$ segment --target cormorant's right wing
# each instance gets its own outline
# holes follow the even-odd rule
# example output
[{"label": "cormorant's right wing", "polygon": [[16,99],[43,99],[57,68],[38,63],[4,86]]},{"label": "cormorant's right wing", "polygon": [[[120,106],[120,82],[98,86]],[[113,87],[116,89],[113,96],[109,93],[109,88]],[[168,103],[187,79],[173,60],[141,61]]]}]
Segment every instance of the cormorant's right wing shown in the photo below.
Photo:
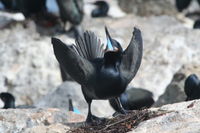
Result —
[{"label": "cormorant's right wing", "polygon": [[120,68],[121,73],[123,77],[128,83],[133,79],[137,72],[140,66],[142,58],[143,50],[143,43],[140,29],[134,28],[133,35],[131,40],[128,46],[124,52],[123,52],[121,65]]},{"label": "cormorant's right wing", "polygon": [[94,67],[91,63],[91,62],[77,54],[71,46],[68,46],[61,41],[61,40],[54,38],[52,38],[52,41],[54,52],[55,55],[62,68],[63,68],[65,72],[69,73],[70,76],[76,81],[81,84],[83,84],[87,83],[87,82],[90,77],[94,72]]}]

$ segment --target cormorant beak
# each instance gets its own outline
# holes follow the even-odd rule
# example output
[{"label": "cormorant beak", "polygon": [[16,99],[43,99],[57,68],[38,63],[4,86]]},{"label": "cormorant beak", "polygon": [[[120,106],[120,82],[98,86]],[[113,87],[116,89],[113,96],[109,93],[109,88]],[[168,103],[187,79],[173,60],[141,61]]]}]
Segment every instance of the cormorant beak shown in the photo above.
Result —
[{"label": "cormorant beak", "polygon": [[105,27],[106,36],[107,40],[107,51],[114,51],[114,49],[112,44],[112,40],[109,33],[107,29],[107,27]]}]

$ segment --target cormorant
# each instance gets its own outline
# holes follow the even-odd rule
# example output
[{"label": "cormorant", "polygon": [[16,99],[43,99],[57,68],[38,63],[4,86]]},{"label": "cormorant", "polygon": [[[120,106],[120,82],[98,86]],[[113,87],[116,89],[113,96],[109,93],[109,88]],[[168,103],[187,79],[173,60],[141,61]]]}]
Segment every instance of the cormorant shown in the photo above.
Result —
[{"label": "cormorant", "polygon": [[55,56],[65,72],[69,73],[72,78],[81,85],[82,91],[86,101],[88,104],[88,113],[87,117],[86,122],[90,123],[99,120],[99,118],[91,114],[91,106],[92,100],[97,99],[114,99],[117,103],[118,108],[117,112],[124,114],[126,114],[126,112],[123,108],[120,103],[119,97],[125,90],[127,86],[130,82],[135,76],[140,66],[142,58],[143,47],[143,43],[140,29],[134,28],[134,29],[132,38],[127,48],[123,51],[120,45],[116,40],[112,39],[105,27],[107,39],[107,47],[106,51],[103,50],[103,46],[100,41],[93,32],[86,32],[80,37],[76,38],[76,45],[67,45],[60,40],[52,37],[52,42]]},{"label": "cormorant", "polygon": [[181,12],[189,6],[191,2],[191,0],[176,0],[176,8],[177,8],[179,12]]},{"label": "cormorant", "polygon": [[192,74],[190,75],[189,75],[185,82],[184,89],[186,96],[187,96],[186,101],[197,99],[199,99],[200,97],[200,81],[198,77],[196,76],[198,75]]},{"label": "cormorant", "polygon": [[72,25],[73,23],[72,29],[77,27],[73,27],[79,25],[82,21],[84,15],[84,11],[83,6],[84,5],[83,0],[57,0],[57,2],[59,9],[61,20],[63,21],[64,25],[63,27],[65,31],[66,22],[69,21]]},{"label": "cormorant", "polygon": [[30,15],[45,11],[46,11],[46,0],[1,0],[1,1],[5,7],[7,9],[13,11],[21,12],[23,13],[25,17],[29,17]]},{"label": "cormorant", "polygon": [[0,99],[4,102],[4,106],[3,109],[14,108],[15,108],[15,99],[13,95],[9,93],[5,92],[1,92],[3,93],[0,93]]},{"label": "cormorant", "polygon": [[93,17],[103,17],[107,16],[107,14],[109,10],[109,6],[107,2],[105,1],[97,1],[92,4],[96,5],[96,8],[92,10],[91,15]]},{"label": "cormorant", "polygon": [[[147,108],[151,107],[154,103],[153,95],[150,91],[142,89],[132,88],[127,90],[120,96],[120,100],[122,105],[124,109],[129,110],[138,110],[143,108]],[[112,99],[113,100],[109,100],[110,104],[113,108],[113,109],[117,110],[117,103]]]},{"label": "cormorant", "polygon": [[200,29],[200,19],[196,20],[193,26],[194,29]]}]

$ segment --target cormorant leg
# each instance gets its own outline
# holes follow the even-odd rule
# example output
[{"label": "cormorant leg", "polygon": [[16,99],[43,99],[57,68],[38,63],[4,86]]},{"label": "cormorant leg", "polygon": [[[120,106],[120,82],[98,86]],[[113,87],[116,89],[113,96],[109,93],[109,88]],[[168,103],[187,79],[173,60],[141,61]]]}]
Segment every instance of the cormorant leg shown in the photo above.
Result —
[{"label": "cormorant leg", "polygon": [[87,117],[86,122],[92,122],[92,118],[91,107],[92,100],[86,100],[88,104],[88,113]]},{"label": "cormorant leg", "polygon": [[119,97],[118,97],[114,98],[114,99],[117,105],[117,110],[116,111],[122,114],[126,114],[127,113],[125,109],[122,107]]}]

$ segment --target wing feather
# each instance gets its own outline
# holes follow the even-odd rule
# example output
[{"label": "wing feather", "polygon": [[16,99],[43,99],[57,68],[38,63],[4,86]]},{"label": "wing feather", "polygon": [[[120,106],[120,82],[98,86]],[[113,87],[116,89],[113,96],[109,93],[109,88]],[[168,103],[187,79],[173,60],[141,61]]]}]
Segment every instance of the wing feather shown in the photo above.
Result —
[{"label": "wing feather", "polygon": [[85,59],[78,54],[73,47],[75,46],[71,45],[73,46],[68,46],[58,39],[54,38],[52,38],[52,41],[54,52],[55,55],[62,68],[63,68],[66,73],[70,73],[68,74],[76,81],[81,84],[86,84],[90,77],[91,76],[93,75],[94,71],[94,67],[91,63],[91,62],[86,59]]},{"label": "wing feather", "polygon": [[143,48],[143,42],[140,29],[134,28],[133,35],[131,40],[128,46],[124,52],[123,52],[121,65],[120,68],[121,73],[124,78],[125,78],[128,83],[134,78],[140,66],[142,60]]}]

